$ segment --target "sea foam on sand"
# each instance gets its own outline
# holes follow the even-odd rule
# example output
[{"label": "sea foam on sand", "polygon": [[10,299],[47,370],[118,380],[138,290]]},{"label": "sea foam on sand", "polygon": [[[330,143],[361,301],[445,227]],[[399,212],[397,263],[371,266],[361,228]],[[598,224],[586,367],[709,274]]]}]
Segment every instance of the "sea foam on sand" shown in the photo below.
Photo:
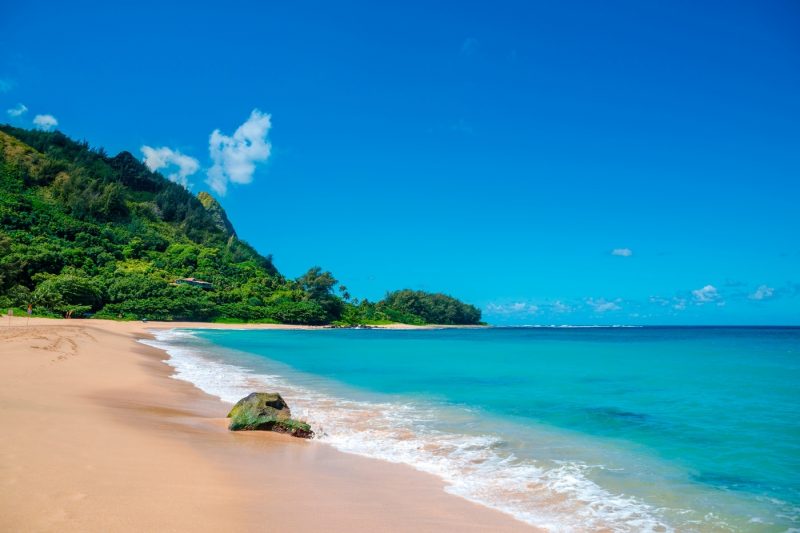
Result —
[{"label": "sea foam on sand", "polygon": [[346,452],[407,465],[442,478],[448,492],[511,515],[524,522],[553,531],[566,531],[608,529],[616,531],[672,531],[659,516],[659,511],[631,497],[613,494],[586,477],[588,471],[603,467],[575,462],[565,462],[547,467],[530,460],[522,460],[506,449],[502,440],[494,435],[457,433],[436,429],[437,418],[450,415],[439,408],[426,408],[407,402],[355,401],[292,384],[282,376],[255,372],[247,368],[221,361],[197,346],[197,338],[187,330],[153,331],[154,339],[140,342],[165,350],[171,357],[165,362],[175,369],[174,378],[191,382],[203,391],[231,404],[254,390],[278,391],[285,397],[296,416],[307,420],[318,434],[318,440]]}]

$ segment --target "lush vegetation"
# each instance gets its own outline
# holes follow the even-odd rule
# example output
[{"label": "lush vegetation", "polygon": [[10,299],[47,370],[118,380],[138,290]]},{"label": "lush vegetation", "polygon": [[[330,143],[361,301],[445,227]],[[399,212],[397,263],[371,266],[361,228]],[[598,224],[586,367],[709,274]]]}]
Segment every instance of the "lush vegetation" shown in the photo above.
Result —
[{"label": "lush vegetation", "polygon": [[437,324],[476,324],[480,322],[481,312],[474,306],[465,304],[454,298],[443,294],[433,294],[422,291],[415,291],[407,289],[390,293],[377,305],[378,309],[383,311],[389,318],[399,322],[413,322],[418,316],[424,323]]},{"label": "lush vegetation", "polygon": [[[32,304],[35,314],[54,316],[88,316],[123,319],[277,322],[303,324],[364,324],[396,321],[409,323],[472,324],[480,321],[480,311],[449,296],[406,290],[394,292],[378,303],[355,300],[331,273],[315,267],[296,280],[284,278],[275,268],[270,256],[262,256],[238,237],[219,203],[207,193],[194,194],[148,169],[127,151],[110,158],[102,149],[92,149],[86,142],[75,142],[59,132],[30,131],[0,125],[0,306],[24,309]],[[175,282],[182,278],[197,278],[213,284],[210,288]]]}]

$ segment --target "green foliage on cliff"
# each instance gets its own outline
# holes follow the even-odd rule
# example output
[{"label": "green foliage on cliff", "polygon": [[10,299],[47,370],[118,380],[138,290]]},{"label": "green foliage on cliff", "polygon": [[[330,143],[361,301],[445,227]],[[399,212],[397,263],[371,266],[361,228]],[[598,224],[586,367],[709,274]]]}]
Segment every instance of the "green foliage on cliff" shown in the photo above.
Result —
[{"label": "green foliage on cliff", "polygon": [[[336,323],[349,324],[387,321],[455,323],[475,323],[480,315],[460,312],[440,295],[403,296],[410,290],[390,294],[386,301],[377,304],[353,301],[343,285],[336,295],[336,278],[316,266],[295,281],[284,277],[275,269],[270,256],[262,256],[238,237],[220,204],[207,193],[194,194],[148,169],[127,151],[113,157],[57,132],[34,131],[0,125],[0,307],[26,308],[31,303],[37,313],[129,319],[251,321],[314,324]],[[177,279],[192,277],[212,283],[211,288],[174,283]]]}]

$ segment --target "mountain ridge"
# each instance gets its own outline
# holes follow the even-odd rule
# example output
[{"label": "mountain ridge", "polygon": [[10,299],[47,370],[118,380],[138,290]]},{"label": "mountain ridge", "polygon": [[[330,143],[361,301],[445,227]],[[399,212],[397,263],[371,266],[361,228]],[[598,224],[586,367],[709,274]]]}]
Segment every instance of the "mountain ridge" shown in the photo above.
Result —
[{"label": "mountain ridge", "polygon": [[[196,195],[147,167],[126,150],[112,157],[103,150],[72,140],[62,133],[20,129],[0,124],[0,306],[24,308],[31,304],[36,311],[52,315],[89,316],[123,319],[201,320],[342,325],[396,321],[417,324],[436,322],[446,324],[479,323],[480,311],[447,295],[405,290],[387,294],[387,298],[378,303],[355,299],[331,274],[315,266],[297,280],[286,279],[274,266],[271,255],[263,256],[239,237],[220,203],[206,191]],[[196,278],[208,284],[181,282],[185,278]]]}]

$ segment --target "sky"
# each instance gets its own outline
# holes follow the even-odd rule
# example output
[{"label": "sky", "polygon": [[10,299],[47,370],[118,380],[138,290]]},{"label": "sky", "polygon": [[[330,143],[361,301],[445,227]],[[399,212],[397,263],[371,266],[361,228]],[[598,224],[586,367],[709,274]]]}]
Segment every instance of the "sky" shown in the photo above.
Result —
[{"label": "sky", "polygon": [[410,288],[449,293],[481,308],[487,321],[497,324],[800,324],[800,3],[789,0],[765,2],[578,2],[229,2],[155,3],[14,2],[3,7],[0,34],[0,121],[27,128],[56,129],[114,154],[125,149],[193,192],[210,191],[222,202],[240,237],[273,259],[285,276],[296,277],[315,264],[331,271],[355,296],[377,300],[391,289]]}]

